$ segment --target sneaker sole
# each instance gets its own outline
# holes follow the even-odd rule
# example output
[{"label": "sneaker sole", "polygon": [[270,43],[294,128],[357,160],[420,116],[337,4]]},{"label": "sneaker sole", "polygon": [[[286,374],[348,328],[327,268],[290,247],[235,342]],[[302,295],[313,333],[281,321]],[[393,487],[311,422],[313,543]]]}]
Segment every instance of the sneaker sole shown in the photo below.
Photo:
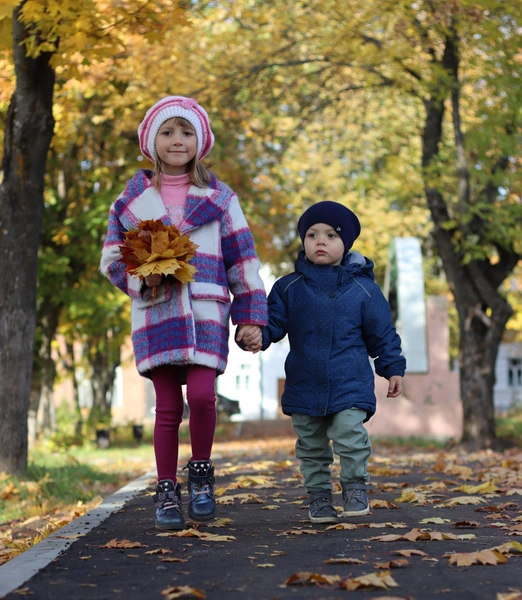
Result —
[{"label": "sneaker sole", "polygon": [[339,519],[336,515],[336,517],[331,516],[329,517],[314,517],[310,514],[309,513],[309,518],[312,523],[339,523]]},{"label": "sneaker sole", "polygon": [[367,508],[359,511],[344,511],[342,512],[342,516],[362,516],[366,515],[370,513],[370,509],[368,506]]}]

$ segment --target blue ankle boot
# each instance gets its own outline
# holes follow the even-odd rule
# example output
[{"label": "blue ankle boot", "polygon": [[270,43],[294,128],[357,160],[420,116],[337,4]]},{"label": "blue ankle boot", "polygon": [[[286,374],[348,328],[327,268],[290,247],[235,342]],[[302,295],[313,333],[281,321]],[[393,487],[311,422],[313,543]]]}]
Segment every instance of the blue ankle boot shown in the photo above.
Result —
[{"label": "blue ankle boot", "polygon": [[181,530],[185,528],[184,518],[182,513],[180,484],[175,485],[171,479],[160,480],[156,487],[156,493],[153,497],[156,508],[156,512],[155,523],[157,528],[168,530]]},{"label": "blue ankle boot", "polygon": [[214,468],[211,461],[190,461],[185,468],[188,468],[188,481],[189,503],[188,509],[189,517],[196,521],[206,521],[216,517],[216,504],[214,496]]}]

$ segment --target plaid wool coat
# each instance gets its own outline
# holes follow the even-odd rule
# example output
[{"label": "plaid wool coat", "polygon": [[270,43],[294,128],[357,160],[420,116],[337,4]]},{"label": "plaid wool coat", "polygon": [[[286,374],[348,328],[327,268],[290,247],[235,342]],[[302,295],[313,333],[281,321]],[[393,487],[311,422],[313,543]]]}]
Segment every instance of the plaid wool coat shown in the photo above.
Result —
[{"label": "plaid wool coat", "polygon": [[163,279],[152,307],[151,291],[138,277],[126,274],[119,247],[124,241],[125,232],[136,227],[141,220],[159,219],[166,225],[172,224],[160,195],[151,181],[152,171],[140,170],[127,184],[125,189],[110,208],[108,230],[102,252],[100,270],[116,286],[132,299],[132,339],[137,369],[145,377],[152,368],[167,364],[177,365],[198,364],[224,372],[227,363],[230,316],[233,324],[252,324],[265,325],[267,321],[267,305],[265,289],[259,273],[259,263],[255,250],[254,241],[237,197],[232,190],[214,177],[208,188],[190,187],[185,206],[185,217],[179,228],[182,234],[186,234],[199,246],[191,264],[196,267],[195,282],[183,285],[171,276]]}]

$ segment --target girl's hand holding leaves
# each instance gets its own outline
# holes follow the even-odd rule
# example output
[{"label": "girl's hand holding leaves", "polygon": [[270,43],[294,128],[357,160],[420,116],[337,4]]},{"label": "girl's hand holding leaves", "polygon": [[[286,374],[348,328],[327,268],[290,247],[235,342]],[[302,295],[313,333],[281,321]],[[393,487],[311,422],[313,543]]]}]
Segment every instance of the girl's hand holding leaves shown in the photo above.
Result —
[{"label": "girl's hand holding leaves", "polygon": [[[138,276],[141,280],[150,275],[171,275],[184,284],[194,281],[193,276],[197,269],[188,263],[194,256],[198,245],[194,244],[187,235],[181,235],[180,231],[173,225],[166,225],[159,220],[144,220],[139,223],[137,229],[126,232],[124,244],[119,246],[122,256],[119,260],[126,265],[125,273]],[[158,290],[154,285],[152,292],[154,301]]]}]

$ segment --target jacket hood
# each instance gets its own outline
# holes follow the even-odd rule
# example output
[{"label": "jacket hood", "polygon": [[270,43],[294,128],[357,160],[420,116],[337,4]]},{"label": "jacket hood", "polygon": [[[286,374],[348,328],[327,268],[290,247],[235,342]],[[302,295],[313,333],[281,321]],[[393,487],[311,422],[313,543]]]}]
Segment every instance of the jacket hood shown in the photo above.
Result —
[{"label": "jacket hood", "polygon": [[[339,280],[346,281],[356,276],[368,276],[373,282],[374,278],[374,263],[368,258],[357,252],[349,252],[346,253],[339,268]],[[295,270],[306,275],[311,276],[314,270],[319,270],[326,269],[333,270],[333,266],[316,265],[307,259],[304,250],[300,250],[298,257],[295,263]]]}]

